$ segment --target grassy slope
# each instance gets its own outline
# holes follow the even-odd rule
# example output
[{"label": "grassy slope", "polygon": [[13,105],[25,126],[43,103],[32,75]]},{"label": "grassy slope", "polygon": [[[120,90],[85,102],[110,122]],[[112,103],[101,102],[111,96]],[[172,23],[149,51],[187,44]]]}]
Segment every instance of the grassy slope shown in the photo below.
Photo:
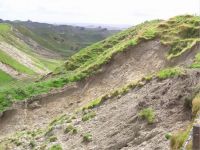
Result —
[{"label": "grassy slope", "polygon": [[14,80],[12,77],[1,70],[0,71],[0,86],[1,86]]},{"label": "grassy slope", "polygon": [[[31,48],[25,43],[21,40],[17,38],[14,31],[11,30],[12,26],[8,24],[2,23],[0,25],[0,41],[3,41],[26,53],[35,63],[36,66],[44,70],[46,66],[49,70],[54,70],[56,66],[60,65],[63,61],[59,60],[50,60],[46,58],[44,58],[32,52]],[[2,51],[0,51],[0,61],[11,66],[13,68],[20,72],[28,74],[33,74],[34,72],[34,71],[30,69],[22,64],[21,64],[12,58]]]},{"label": "grassy slope", "polygon": [[55,26],[46,24],[30,22],[20,22],[14,24],[19,31],[23,34],[31,38],[40,44],[44,47],[59,52],[65,56],[69,56],[78,50],[91,44],[103,39],[108,36],[114,34],[112,33],[116,33],[116,31],[111,31],[99,29],[90,29],[78,27],[66,26]]},{"label": "grassy slope", "polygon": [[[184,45],[180,44],[184,41],[193,41],[199,40],[195,32],[188,32],[191,30],[196,30],[196,28],[199,28],[200,17],[188,16],[179,16],[166,21],[161,21],[157,20],[149,22],[146,22],[142,24],[124,31],[104,40],[86,48],[81,50],[81,51],[70,58],[63,66],[59,68],[55,71],[56,77],[43,81],[35,83],[29,84],[23,87],[14,88],[10,88],[0,92],[0,111],[5,110],[13,101],[18,100],[22,100],[29,97],[50,91],[52,89],[61,87],[70,82],[74,82],[80,80],[89,76],[93,74],[104,64],[111,60],[115,54],[126,50],[145,40],[150,40],[156,38],[160,38],[163,44],[170,45],[171,49],[168,55],[169,59],[175,57],[181,54],[186,47],[189,51],[188,45]],[[180,28],[183,24],[187,28]],[[178,43],[174,45],[174,41]],[[5,98],[9,95],[9,99]],[[176,38],[173,41],[172,38]]]},{"label": "grassy slope", "polygon": [[0,50],[0,61],[3,63],[8,65],[19,72],[25,73],[28,74],[34,74],[34,71],[33,71],[27,67],[21,64],[11,57],[4,52]]}]

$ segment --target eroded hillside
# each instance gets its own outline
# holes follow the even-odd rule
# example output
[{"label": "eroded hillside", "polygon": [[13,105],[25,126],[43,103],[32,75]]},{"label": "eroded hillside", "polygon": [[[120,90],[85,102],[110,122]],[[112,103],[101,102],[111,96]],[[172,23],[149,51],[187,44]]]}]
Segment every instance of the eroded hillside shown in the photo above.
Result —
[{"label": "eroded hillside", "polygon": [[11,21],[1,21],[0,26],[0,71],[1,69],[0,78],[0,84],[5,86],[5,83],[14,84],[18,80],[29,80],[34,78],[38,79],[40,75],[44,75],[52,71],[58,66],[62,64],[64,59],[66,60],[67,58],[80,49],[88,45],[103,39],[112,34],[118,31],[110,31],[102,28],[96,29],[89,29],[85,28],[62,25],[63,26],[39,23],[28,21],[29,22]]},{"label": "eroded hillside", "polygon": [[[157,20],[145,23],[129,29],[86,48],[74,55],[62,66],[58,68],[53,72],[36,83],[29,84],[24,87],[8,89],[0,93],[0,109],[3,113],[0,121],[1,143],[2,149],[62,149],[66,150],[77,149],[117,149],[171,149],[179,149],[186,140],[192,119],[198,111],[199,105],[191,102],[198,95],[199,89],[199,81],[200,73],[198,69],[200,65],[199,52],[199,39],[200,17],[187,15],[186,16],[178,16],[165,21]],[[184,128],[186,132],[176,132]],[[26,101],[20,101],[26,99]]]}]

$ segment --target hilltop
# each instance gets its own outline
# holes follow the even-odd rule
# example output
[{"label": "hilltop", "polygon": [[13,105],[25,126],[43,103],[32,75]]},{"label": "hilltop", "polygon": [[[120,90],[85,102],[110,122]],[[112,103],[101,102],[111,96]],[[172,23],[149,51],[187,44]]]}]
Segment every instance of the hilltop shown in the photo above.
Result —
[{"label": "hilltop", "polygon": [[[184,15],[186,16],[177,16],[167,20],[159,20],[147,21],[141,24],[116,34],[81,50],[66,61],[59,67],[38,81],[21,87],[8,88],[4,90],[0,91],[0,110],[2,114],[0,126],[1,138],[1,149],[61,149],[67,150],[76,149],[102,149],[113,150],[121,149],[125,150],[132,149],[171,149],[180,149],[183,145],[188,136],[194,119],[200,108],[199,94],[200,68],[200,17],[198,16]],[[189,143],[186,148],[191,149],[191,143]]]}]

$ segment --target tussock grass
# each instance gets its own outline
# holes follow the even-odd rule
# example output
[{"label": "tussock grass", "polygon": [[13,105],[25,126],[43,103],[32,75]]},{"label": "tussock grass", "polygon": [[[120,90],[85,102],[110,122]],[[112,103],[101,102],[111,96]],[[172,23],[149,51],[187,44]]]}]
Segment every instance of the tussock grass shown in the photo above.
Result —
[{"label": "tussock grass", "polygon": [[170,139],[170,146],[172,150],[178,150],[182,147],[188,136],[191,129],[191,126],[190,126],[186,129],[188,130],[181,130],[173,134]]},{"label": "tussock grass", "polygon": [[141,110],[138,115],[140,118],[145,119],[148,123],[149,124],[153,124],[155,120],[155,113],[153,109],[151,108],[145,108]]},{"label": "tussock grass", "polygon": [[86,133],[84,134],[83,135],[83,142],[91,142],[92,140],[92,135],[90,133]]},{"label": "tussock grass", "polygon": [[196,116],[200,109],[200,96],[198,93],[192,101],[192,112],[193,116]]},{"label": "tussock grass", "polygon": [[71,125],[68,125],[65,129],[64,133],[70,133],[70,132],[74,134],[76,134],[78,132],[77,127],[76,129],[73,125],[69,124]]}]

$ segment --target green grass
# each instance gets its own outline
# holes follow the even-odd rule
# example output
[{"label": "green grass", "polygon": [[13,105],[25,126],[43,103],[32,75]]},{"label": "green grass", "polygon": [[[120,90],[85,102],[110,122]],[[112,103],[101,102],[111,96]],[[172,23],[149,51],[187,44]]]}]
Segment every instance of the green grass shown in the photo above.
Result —
[{"label": "green grass", "polygon": [[33,24],[18,22],[20,23],[15,23],[14,25],[22,34],[31,38],[44,47],[45,47],[54,51],[59,52],[63,55],[68,57],[69,56],[70,56],[80,49],[83,48],[103,39],[108,36],[113,34],[117,32],[118,31],[102,31],[98,29],[87,29],[81,30],[81,29],[77,27],[67,26],[61,26],[63,27],[49,25],[45,24],[36,24],[38,23]]},{"label": "green grass", "polygon": [[25,66],[21,64],[11,57],[4,52],[0,50],[0,61],[3,63],[8,65],[14,69],[21,73],[32,74],[34,74],[34,71]]},{"label": "green grass", "polygon": [[74,126],[70,124],[71,125],[68,125],[65,129],[64,133],[70,133],[70,132],[74,134],[75,134],[79,131],[76,130],[78,129],[74,127]]},{"label": "green grass", "polygon": [[83,142],[91,142],[92,140],[92,135],[90,133],[86,133],[84,134],[83,135]]},{"label": "green grass", "polygon": [[188,137],[189,133],[191,129],[191,126],[190,126],[185,130],[181,130],[171,136],[170,141],[170,145],[172,150],[179,150],[181,148]]},{"label": "green grass", "polygon": [[11,26],[8,24],[4,23],[0,23],[0,32],[9,32],[11,30]]},{"label": "green grass", "polygon": [[197,16],[186,15],[182,16],[177,16],[172,18],[167,21],[161,22],[158,27],[158,30],[160,38],[163,44],[164,44],[171,47],[170,51],[168,53],[167,59],[175,58],[179,56],[183,53],[191,49],[200,39],[200,31],[199,33],[200,27],[200,16]]},{"label": "green grass", "polygon": [[10,75],[6,73],[1,70],[0,71],[0,85],[6,84],[9,83],[14,80]]},{"label": "green grass", "polygon": [[153,109],[151,108],[145,108],[141,110],[138,115],[140,118],[145,119],[148,123],[149,124],[153,124],[155,120],[155,113]]},{"label": "green grass", "polygon": [[164,79],[172,77],[179,76],[184,74],[184,70],[178,67],[174,67],[176,68],[170,68],[164,69],[160,71],[157,73],[157,77],[160,79]]},{"label": "green grass", "polygon": [[83,115],[82,120],[83,121],[87,121],[95,117],[96,115],[96,113],[92,111],[88,112],[87,113]]},{"label": "green grass", "polygon": [[53,145],[49,150],[63,150],[61,145],[59,144],[55,144],[57,145]]},{"label": "green grass", "polygon": [[193,68],[200,68],[200,53],[197,53],[195,57],[194,61],[191,65],[190,67]]},{"label": "green grass", "polygon": [[[146,30],[150,26],[156,26],[157,21],[153,21],[151,22],[147,22],[135,28],[132,28],[117,35],[113,37],[107,39],[99,43],[93,45],[88,48],[84,49],[74,56],[68,61],[65,63],[65,67],[59,69],[63,71],[67,69],[64,74],[48,80],[34,83],[31,83],[21,87],[13,87],[5,89],[0,91],[0,111],[4,111],[14,101],[22,100],[39,94],[46,93],[55,88],[59,88],[69,83],[81,80],[93,74],[104,64],[110,61],[113,56],[117,53],[124,51],[130,47],[136,45],[139,38]],[[71,64],[67,65],[71,60],[76,61]],[[130,40],[129,35],[135,38]],[[112,42],[112,47],[108,48]],[[101,44],[105,42],[107,44]],[[76,67],[74,66],[76,63]]]},{"label": "green grass", "polygon": [[[55,88],[60,88],[69,83],[79,81],[92,75],[96,73],[101,67],[101,66],[110,62],[116,54],[121,53],[132,48],[136,45],[144,41],[159,38],[163,44],[171,46],[172,51],[168,55],[172,54],[173,56],[181,54],[185,51],[185,48],[190,47],[193,42],[198,41],[198,37],[196,33],[197,32],[193,32],[193,28],[196,31],[199,25],[199,16],[186,16],[181,16],[175,17],[167,21],[153,20],[155,21],[146,22],[134,27],[130,28],[115,35],[95,44],[83,49],[78,53],[69,58],[62,67],[58,67],[54,72],[53,77],[47,80],[28,84],[22,87],[14,87],[5,89],[0,91],[0,111],[3,111],[14,101],[22,100],[39,94],[46,93]],[[182,74],[182,70],[174,68],[170,69],[162,70],[157,74],[158,78],[163,79],[170,77],[176,76]],[[121,93],[125,93],[130,88],[125,88],[120,91],[115,91],[114,95]],[[102,100],[98,100],[90,107],[94,107]],[[180,45],[180,43],[184,41],[189,43]],[[174,41],[179,43],[173,46]],[[174,49],[176,47],[181,47],[177,49]],[[188,31],[189,27],[191,29]],[[184,24],[184,27],[181,26]]]}]

